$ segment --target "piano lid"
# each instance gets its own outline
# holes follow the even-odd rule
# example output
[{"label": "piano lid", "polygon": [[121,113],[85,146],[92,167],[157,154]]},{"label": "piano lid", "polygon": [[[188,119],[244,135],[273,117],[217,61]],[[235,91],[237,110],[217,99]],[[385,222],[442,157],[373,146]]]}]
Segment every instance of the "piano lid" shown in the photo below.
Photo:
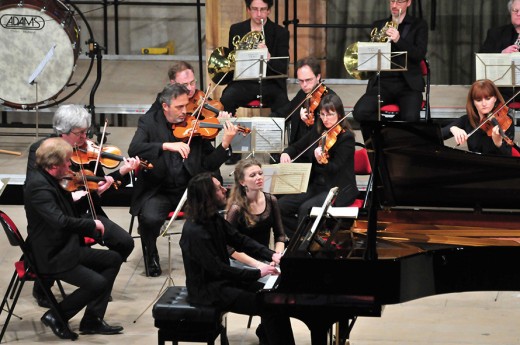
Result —
[{"label": "piano lid", "polygon": [[520,209],[520,158],[480,154],[445,146],[441,134],[439,126],[435,124],[395,122],[374,122],[362,124],[370,128],[372,135],[366,144],[369,151],[379,153],[379,178],[378,197],[381,205],[391,207],[397,206],[412,207],[438,207],[479,209],[516,210]]}]

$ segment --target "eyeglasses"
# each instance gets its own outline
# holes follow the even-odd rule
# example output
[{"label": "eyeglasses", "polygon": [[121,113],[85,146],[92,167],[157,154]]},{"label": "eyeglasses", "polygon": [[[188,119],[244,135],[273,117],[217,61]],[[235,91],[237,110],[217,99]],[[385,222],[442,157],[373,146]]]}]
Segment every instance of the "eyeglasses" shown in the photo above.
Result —
[{"label": "eyeglasses", "polygon": [[196,79],[192,80],[191,82],[185,83],[176,83],[183,86],[187,88],[190,86],[195,86],[197,81]]},{"label": "eyeglasses", "polygon": [[402,4],[408,2],[408,0],[389,0],[390,3],[397,3]]},{"label": "eyeglasses", "polygon": [[511,12],[517,15],[520,13],[520,9],[513,9]]},{"label": "eyeglasses", "polygon": [[264,13],[268,11],[268,7],[256,8],[258,7],[251,7],[249,8],[251,12],[259,12]]},{"label": "eyeglasses", "polygon": [[330,112],[328,113],[320,113],[320,117],[323,118],[336,116],[338,114],[335,112]]},{"label": "eyeglasses", "polygon": [[85,130],[73,132],[72,130],[70,133],[76,135],[74,136],[80,137],[84,135],[86,136],[88,132],[88,129],[85,129]]}]

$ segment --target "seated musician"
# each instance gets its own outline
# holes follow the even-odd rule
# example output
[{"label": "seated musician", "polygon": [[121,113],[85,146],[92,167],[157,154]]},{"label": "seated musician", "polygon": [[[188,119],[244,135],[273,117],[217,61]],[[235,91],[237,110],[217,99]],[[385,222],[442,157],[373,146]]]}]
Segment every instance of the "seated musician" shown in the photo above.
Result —
[{"label": "seated musician", "polygon": [[[278,204],[277,198],[273,195],[263,192],[264,178],[261,163],[254,159],[246,159],[238,162],[239,163],[235,166],[234,175],[235,182],[232,188],[228,202],[226,220],[243,234],[252,238],[265,246],[269,246],[271,233],[271,230],[274,238],[274,249],[276,253],[281,253],[284,251],[286,238],[283,227],[280,211]],[[233,259],[251,267],[260,267],[269,264],[231,248],[231,255]]]},{"label": "seated musician", "polygon": [[[184,61],[177,61],[172,65],[168,71],[168,76],[171,84],[179,84],[184,86],[189,90],[188,99],[189,97],[188,109],[188,113],[194,112],[204,97],[204,92],[196,88],[197,81],[195,78],[195,74],[192,65]],[[204,109],[202,113],[212,116],[217,116],[223,118],[229,118],[230,114],[221,110],[224,108],[220,102],[211,100],[211,98],[206,99],[213,107],[218,108],[219,112],[215,114],[211,111]],[[159,93],[156,100],[152,105],[151,110],[158,110],[162,109],[160,98],[160,93]]]},{"label": "seated musician", "polygon": [[[124,329],[120,326],[111,326],[104,321],[104,317],[112,290],[113,285],[122,263],[122,257],[117,251],[97,249],[80,245],[82,238],[86,236],[99,240],[103,238],[105,227],[102,221],[96,219],[83,217],[74,209],[71,193],[61,188],[58,181],[69,173],[70,161],[73,151],[71,145],[61,138],[49,138],[42,142],[35,154],[35,167],[31,177],[26,183],[24,194],[24,201],[28,227],[28,237],[27,242],[37,264],[39,273],[66,282],[79,288],[64,298],[59,304],[65,320],[69,320],[86,307],[79,329],[82,334],[118,334]],[[75,340],[79,336],[74,332],[67,330],[51,309],[42,316],[41,321],[60,338]]]},{"label": "seated musician", "polygon": [[226,190],[211,173],[203,173],[192,178],[188,185],[187,204],[187,219],[184,225],[180,241],[186,276],[186,282],[190,303],[215,306],[222,310],[247,315],[261,315],[264,333],[259,334],[261,344],[273,344],[288,345],[295,344],[289,317],[278,311],[270,311],[266,306],[262,304],[256,293],[263,285],[256,280],[270,274],[278,274],[276,267],[272,265],[263,265],[256,269],[247,269],[230,266],[227,244],[237,250],[273,263],[279,263],[282,254],[272,251],[247,236],[241,234],[219,215],[218,210],[226,205]]},{"label": "seated musician", "polygon": [[[273,5],[273,0],[245,0],[247,12],[250,18],[242,22],[233,24],[230,28],[229,33],[228,47],[232,50],[234,49],[233,40],[237,35],[240,39],[252,31],[263,32],[265,36],[264,41],[258,43],[257,48],[268,48],[267,76],[283,75],[287,73],[288,65],[288,59],[270,59],[276,57],[289,57],[289,34],[287,30],[271,21],[268,17]],[[235,114],[238,107],[245,106],[250,102],[257,99],[261,91],[263,102],[267,104],[275,111],[279,108],[285,105],[288,101],[286,83],[286,78],[263,79],[260,90],[258,80],[238,81],[231,81],[224,90],[220,100],[224,106],[225,111]]]},{"label": "seated musician", "polygon": [[[222,164],[229,158],[231,147],[231,142],[237,132],[237,128],[228,121],[224,125],[224,132],[221,144],[214,148],[212,139],[207,139],[199,135],[194,135],[188,145],[189,135],[192,130],[185,121],[189,91],[185,86],[178,84],[165,86],[160,97],[162,106],[160,110],[151,110],[139,118],[137,129],[131,142],[128,152],[132,155],[137,155],[148,160],[153,164],[154,168],[147,171],[141,171],[136,182],[130,212],[133,216],[138,216],[140,233],[147,259],[148,274],[153,277],[159,276],[162,272],[156,244],[157,238],[160,234],[160,230],[170,211],[176,208],[184,193],[189,180],[197,174],[204,171],[217,172]],[[173,132],[175,128],[188,135],[180,138],[176,137]]]},{"label": "seated musician", "polygon": [[[121,181],[121,186],[126,186],[130,181],[129,172],[135,169],[140,163],[139,157],[124,159],[120,168],[106,175],[101,165],[97,167],[96,175],[105,178],[105,182],[99,182],[97,190],[91,194],[97,218],[103,223],[105,230],[102,243],[110,249],[119,253],[123,261],[127,260],[134,247],[134,241],[130,234],[116,223],[109,219],[101,207],[101,201],[100,196],[112,186],[115,181]],[[91,115],[83,106],[69,104],[71,105],[62,105],[58,108],[53,117],[53,128],[55,132],[52,136],[62,138],[73,147],[86,148],[88,142],[87,133],[91,125]],[[85,190],[80,190],[72,193],[75,202],[75,206],[83,217],[91,218],[92,216]],[[43,139],[31,145],[28,156],[26,179],[27,184],[30,180],[36,168],[36,151],[43,141]],[[94,159],[85,159],[80,165],[78,157],[75,153],[72,157],[71,170],[77,172],[84,169],[94,172],[96,163]],[[41,307],[50,307],[42,291],[35,285],[32,293]],[[92,152],[90,157],[97,157],[96,153]]]},{"label": "seated musician", "polygon": [[298,82],[301,88],[292,100],[283,107],[272,113],[271,116],[275,117],[289,117],[290,128],[289,145],[291,145],[300,139],[310,131],[315,121],[319,116],[320,105],[321,101],[326,94],[334,94],[334,91],[324,85],[321,79],[321,69],[320,62],[314,57],[310,56],[297,61],[296,65]]},{"label": "seated musician", "polygon": [[[306,193],[286,195],[278,199],[286,234],[291,237],[299,224],[304,218],[312,207],[322,205],[330,189],[335,186],[339,187],[339,192],[335,201],[335,206],[348,206],[353,202],[358,194],[354,170],[355,135],[350,126],[344,114],[344,108],[340,98],[334,94],[329,94],[322,99],[320,115],[313,130],[297,142],[287,147],[282,154],[280,159],[280,163],[290,163],[299,154],[307,155],[312,165],[310,181]],[[325,136],[325,144],[319,137]]]},{"label": "seated musician", "polygon": [[[507,105],[500,110],[499,109],[505,103],[503,98],[497,87],[491,80],[484,79],[475,81],[471,86],[467,96],[466,110],[467,114],[457,119],[442,129],[443,138],[446,139],[453,137],[458,145],[467,144],[469,151],[490,154],[494,154],[510,156],[512,153],[512,146],[505,142],[510,140],[514,140],[514,127],[512,110],[508,111]],[[486,121],[486,124],[469,136],[489,115],[497,112],[493,117],[499,120],[499,125],[493,124],[493,120]]]}]

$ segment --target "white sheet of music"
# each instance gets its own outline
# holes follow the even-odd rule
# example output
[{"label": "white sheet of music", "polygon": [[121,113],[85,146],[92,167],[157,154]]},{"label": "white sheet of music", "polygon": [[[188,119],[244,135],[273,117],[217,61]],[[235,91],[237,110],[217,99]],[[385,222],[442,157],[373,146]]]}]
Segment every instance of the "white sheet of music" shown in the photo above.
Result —
[{"label": "white sheet of music", "polygon": [[264,290],[268,290],[272,289],[280,276],[278,275],[270,275],[270,276],[265,284],[263,288]]}]

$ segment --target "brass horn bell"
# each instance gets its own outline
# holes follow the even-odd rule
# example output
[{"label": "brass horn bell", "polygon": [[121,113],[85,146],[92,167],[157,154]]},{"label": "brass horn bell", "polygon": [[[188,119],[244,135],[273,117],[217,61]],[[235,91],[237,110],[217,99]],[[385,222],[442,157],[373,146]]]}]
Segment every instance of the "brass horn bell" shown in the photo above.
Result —
[{"label": "brass horn bell", "polygon": [[217,84],[222,85],[226,85],[232,80],[234,68],[235,66],[234,57],[229,48],[225,47],[217,47],[211,54],[209,58],[208,65],[208,73],[212,81]]}]

